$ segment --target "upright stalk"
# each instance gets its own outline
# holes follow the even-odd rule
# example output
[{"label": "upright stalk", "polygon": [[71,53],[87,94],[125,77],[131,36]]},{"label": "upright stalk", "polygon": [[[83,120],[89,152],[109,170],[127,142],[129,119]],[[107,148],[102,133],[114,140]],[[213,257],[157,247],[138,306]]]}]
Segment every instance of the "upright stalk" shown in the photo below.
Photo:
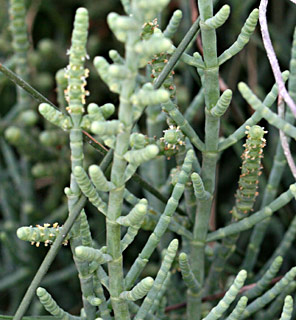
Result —
[{"label": "upright stalk", "polygon": [[[205,89],[206,114],[205,133],[205,151],[202,153],[203,157],[201,174],[205,188],[211,195],[207,200],[199,202],[195,222],[193,233],[193,240],[191,244],[191,261],[192,269],[197,281],[203,286],[204,280],[205,254],[205,242],[207,235],[209,222],[213,200],[213,195],[215,186],[216,172],[216,165],[218,157],[218,137],[219,133],[220,119],[211,115],[209,111],[215,106],[219,98],[219,86],[218,77],[219,67],[217,58],[216,37],[216,33],[215,29],[210,27],[205,24],[206,20],[213,17],[213,5],[212,1],[203,0],[199,0],[198,4],[201,21],[200,22],[201,32],[204,54],[204,61],[205,65],[203,79],[203,86]],[[197,295],[188,297],[187,315],[188,319],[201,319],[201,304],[202,292],[200,291]]]},{"label": "upright stalk", "polygon": [[109,202],[107,216],[107,243],[108,253],[113,257],[112,261],[108,263],[109,279],[109,289],[112,305],[116,319],[130,319],[129,311],[127,302],[119,298],[120,293],[124,291],[124,284],[121,247],[120,244],[121,236],[120,225],[115,221],[120,218],[125,187],[124,174],[127,163],[122,157],[128,151],[130,134],[133,123],[131,115],[132,113],[132,106],[130,100],[131,95],[134,93],[136,83],[137,69],[137,62],[138,58],[136,53],[133,49],[137,40],[139,40],[139,30],[129,33],[126,45],[126,50],[125,67],[129,70],[129,74],[123,82],[120,95],[119,114],[119,121],[124,124],[124,130],[117,135],[116,144],[111,174],[111,182],[117,187],[110,191],[109,198]]},{"label": "upright stalk", "polygon": [[[86,57],[86,46],[88,30],[88,14],[87,10],[83,8],[79,8],[76,12],[72,36],[69,63],[66,75],[68,79],[68,86],[65,92],[69,107],[66,108],[71,117],[72,123],[72,127],[70,131],[71,169],[72,173],[70,183],[70,188],[66,188],[65,192],[68,198],[68,206],[70,214],[80,197],[81,192],[73,174],[74,170],[77,166],[83,167],[83,161],[84,157],[83,150],[83,142],[81,124],[82,117],[84,110],[85,98],[86,92],[84,88],[86,84],[86,79],[88,72],[84,67],[84,61]],[[87,297],[93,295],[93,280],[92,276],[89,272],[89,263],[78,258],[75,253],[75,248],[83,244],[80,234],[80,216],[75,222],[72,230],[73,236],[70,242],[73,257],[79,276],[83,299],[83,306],[88,320],[95,319],[96,308],[88,302]]]}]

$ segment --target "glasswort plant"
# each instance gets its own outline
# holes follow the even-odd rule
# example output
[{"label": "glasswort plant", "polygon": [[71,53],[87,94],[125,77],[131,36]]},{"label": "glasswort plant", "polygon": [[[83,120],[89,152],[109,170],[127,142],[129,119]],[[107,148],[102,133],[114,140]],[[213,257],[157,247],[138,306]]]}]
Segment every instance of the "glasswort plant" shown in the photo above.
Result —
[{"label": "glasswort plant", "polygon": [[[10,0],[10,19],[12,38],[13,62],[0,64],[0,71],[17,85],[17,103],[0,120],[0,125],[6,141],[1,137],[0,173],[6,183],[0,186],[1,208],[5,222],[1,235],[3,246],[5,270],[9,270],[11,260],[18,265],[24,262],[29,264],[43,242],[48,252],[34,275],[29,269],[21,268],[14,277],[0,280],[0,288],[11,288],[30,276],[31,281],[20,303],[11,308],[15,320],[22,319],[33,301],[35,314],[29,318],[37,320],[39,304],[34,301],[35,294],[51,318],[96,320],[163,319],[215,320],[222,319],[293,319],[293,297],[296,287],[296,268],[284,260],[296,235],[296,218],[292,218],[286,231],[278,229],[274,222],[276,211],[281,213],[285,205],[295,206],[294,160],[289,145],[291,138],[296,139],[294,116],[296,77],[296,30],[294,34],[289,71],[281,72],[271,53],[272,45],[266,43],[267,32],[265,24],[267,1],[262,0],[259,9],[252,10],[232,45],[218,55],[219,30],[231,17],[231,6],[226,4],[221,7],[219,1],[198,0],[192,7],[199,15],[176,48],[173,43],[188,12],[175,10],[165,28],[161,28],[170,0],[120,0],[125,14],[109,12],[106,23],[123,50],[109,50],[109,59],[97,55],[90,64],[87,49],[89,27],[93,12],[83,7],[76,9],[67,68],[56,70],[57,106],[30,84],[30,58],[36,62],[41,54],[50,54],[52,44],[46,43],[31,52],[26,23],[25,0]],[[277,81],[263,100],[263,93],[241,81],[237,86],[240,95],[226,85],[222,77],[222,65],[241,52],[249,42],[256,28],[259,15],[264,43]],[[77,271],[82,298],[80,311],[66,311],[55,297],[60,295],[49,279],[61,282],[66,274],[71,276]],[[50,269],[62,245],[69,245],[75,268],[65,270],[59,275]],[[243,105],[243,98],[253,110],[235,129],[229,120],[229,109]],[[270,228],[281,240],[271,256],[259,255],[265,234]],[[221,197],[228,198],[228,190],[219,188],[220,175],[228,180],[235,176],[237,191],[222,210],[217,204]],[[95,72],[100,76],[93,82],[104,84],[112,94],[102,103],[88,102],[95,99],[96,91],[90,89]],[[182,81],[193,87],[189,69],[200,89],[190,104],[182,94]],[[242,159],[240,175],[233,171],[229,161],[225,170],[223,157],[229,157],[231,146]],[[263,156],[266,141],[273,143],[278,131],[279,135],[275,155],[267,151],[266,171]],[[14,187],[18,190],[21,204],[17,204],[8,194]],[[17,237],[38,247],[30,249],[14,237],[10,230],[16,231]],[[46,183],[47,192],[41,193],[33,186]],[[45,122],[38,118],[33,100],[39,103],[38,109]],[[283,176],[287,161],[292,175]],[[234,14],[241,10],[233,0]],[[270,134],[259,124],[262,119]],[[279,113],[271,109],[276,101]],[[279,186],[284,176],[284,191]],[[9,143],[18,150],[18,158]],[[231,212],[226,216],[220,215],[221,211]],[[198,51],[193,53],[196,38]],[[2,160],[9,171],[6,176]],[[28,284],[23,282],[21,294]],[[63,202],[62,189],[67,201]],[[288,79],[288,92],[284,85]],[[12,178],[13,185],[6,188]],[[246,139],[241,147],[240,139]]]}]

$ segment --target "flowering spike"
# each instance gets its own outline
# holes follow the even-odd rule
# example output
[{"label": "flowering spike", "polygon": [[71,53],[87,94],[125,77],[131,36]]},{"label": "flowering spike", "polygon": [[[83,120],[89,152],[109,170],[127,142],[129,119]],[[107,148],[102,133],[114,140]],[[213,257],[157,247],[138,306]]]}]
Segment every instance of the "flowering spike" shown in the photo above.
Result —
[{"label": "flowering spike", "polygon": [[84,112],[84,108],[86,92],[85,87],[86,83],[85,79],[88,75],[87,69],[84,69],[84,63],[87,56],[86,47],[87,38],[88,32],[88,11],[84,8],[79,8],[76,12],[74,23],[74,28],[72,33],[71,46],[69,53],[70,55],[69,60],[69,64],[66,70],[68,82],[68,86],[66,92],[66,100],[68,101],[69,107],[68,112],[75,114],[81,114]]},{"label": "flowering spike", "polygon": [[239,182],[239,187],[236,193],[236,204],[232,210],[232,214],[238,219],[243,218],[252,208],[256,198],[258,194],[257,190],[258,186],[258,178],[261,168],[262,170],[261,161],[261,157],[265,144],[265,140],[263,137],[265,132],[263,128],[257,125],[251,127],[247,126],[247,138],[245,146],[245,150],[242,156],[243,161],[241,171]]},{"label": "flowering spike", "polygon": [[[53,243],[62,229],[63,228],[57,225],[59,224],[54,224],[51,228],[49,224],[45,224],[44,226],[36,225],[36,227],[21,227],[17,229],[17,236],[20,240],[39,243],[41,242],[45,244],[46,246]],[[68,235],[65,239],[63,243],[65,246],[71,236],[72,235]]]}]

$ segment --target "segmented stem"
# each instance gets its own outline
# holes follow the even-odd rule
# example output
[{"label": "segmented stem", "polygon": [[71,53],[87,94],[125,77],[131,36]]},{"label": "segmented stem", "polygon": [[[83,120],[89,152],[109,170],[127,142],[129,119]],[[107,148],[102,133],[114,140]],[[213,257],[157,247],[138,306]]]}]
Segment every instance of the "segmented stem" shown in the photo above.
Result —
[{"label": "segmented stem", "polygon": [[282,291],[289,283],[293,281],[296,275],[296,267],[295,267],[290,270],[290,271],[286,273],[286,275],[269,290],[264,294],[260,297],[258,298],[249,305],[247,307],[244,312],[241,319],[245,319],[249,317],[256,312],[261,309],[270,302],[278,295],[282,292]]},{"label": "segmented stem", "polygon": [[280,320],[290,320],[292,316],[293,308],[293,298],[291,296],[287,296],[285,299],[283,311],[281,315],[281,316]]},{"label": "segmented stem", "polygon": [[81,318],[79,317],[73,316],[66,312],[61,308],[59,307],[55,301],[47,291],[43,288],[39,287],[37,290],[37,297],[38,295],[40,301],[46,310],[51,314],[56,317],[61,318],[67,320],[76,320]]},{"label": "segmented stem", "polygon": [[210,312],[203,320],[216,320],[220,318],[224,312],[228,309],[230,305],[235,299],[243,285],[246,279],[247,275],[246,271],[242,269],[238,274],[234,281],[234,282],[225,295],[220,301],[217,306],[213,308]]},{"label": "segmented stem", "polygon": [[[216,30],[207,26],[205,22],[213,17],[213,4],[211,1],[199,0],[198,5],[201,20],[200,24],[204,55],[204,65],[202,81],[204,92],[206,106],[205,111],[206,116],[205,123],[205,146],[202,150],[203,160],[201,174],[205,190],[209,193],[208,200],[198,203],[198,216],[196,214],[193,231],[193,239],[191,243],[190,260],[193,274],[202,287],[204,283],[205,263],[205,245],[210,217],[216,178],[216,166],[218,158],[218,142],[220,122],[220,118],[215,117],[210,113],[217,103],[220,95],[219,84],[219,67],[217,55],[216,36]],[[187,310],[187,318],[192,319],[194,318],[198,320],[201,318],[201,291],[200,293],[189,299]]]},{"label": "segmented stem", "polygon": [[181,22],[182,18],[182,11],[180,10],[175,10],[166,28],[163,33],[165,37],[172,38],[176,32]]},{"label": "segmented stem", "polygon": [[178,247],[178,240],[174,239],[169,245],[160,268],[154,282],[153,286],[144,300],[140,308],[135,317],[135,320],[144,320],[149,311],[153,304],[153,302],[162,286],[166,278],[167,273],[168,273],[176,254]]},{"label": "segmented stem", "polygon": [[125,281],[126,288],[130,288],[136,280],[146,265],[150,257],[160,241],[161,238],[166,231],[173,215],[177,207],[179,201],[182,195],[192,167],[193,155],[193,151],[189,150],[184,161],[181,171],[178,177],[178,181],[174,188],[171,196],[167,203],[163,213],[160,218],[157,224],[141,252],[127,274]]},{"label": "segmented stem", "polygon": [[249,16],[246,21],[237,39],[231,46],[231,47],[226,50],[219,56],[218,60],[220,65],[224,63],[243,49],[245,45],[249,42],[250,38],[254,31],[256,27],[259,17],[259,11],[258,9],[254,9]]},{"label": "segmented stem", "polygon": [[[12,34],[13,40],[12,45],[15,53],[16,63],[16,73],[23,79],[27,82],[29,75],[29,70],[27,56],[28,51],[29,47],[29,42],[27,32],[26,15],[25,0],[10,0],[10,7],[9,11],[10,15],[10,26]],[[30,101],[29,97],[25,91],[21,88],[17,88],[18,102],[18,107],[22,110],[30,108]]]}]

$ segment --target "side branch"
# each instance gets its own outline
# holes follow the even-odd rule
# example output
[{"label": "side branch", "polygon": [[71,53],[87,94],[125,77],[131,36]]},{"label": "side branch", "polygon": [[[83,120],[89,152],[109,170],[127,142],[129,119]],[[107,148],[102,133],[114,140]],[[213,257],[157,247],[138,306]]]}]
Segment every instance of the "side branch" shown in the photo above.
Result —
[{"label": "side branch", "polygon": [[241,232],[249,229],[253,227],[253,226],[266,218],[270,217],[273,213],[281,208],[291,201],[295,197],[296,191],[296,184],[292,184],[288,190],[282,194],[276,199],[267,206],[261,210],[247,218],[223,228],[221,228],[216,231],[209,234],[206,240],[208,242],[219,240],[224,238]]},{"label": "side branch", "polygon": [[81,196],[78,202],[74,206],[72,211],[69,215],[61,231],[42,262],[23,298],[21,303],[18,308],[13,319],[14,320],[21,320],[34,296],[37,288],[45,275],[57,254],[66,236],[69,232],[84,206],[87,199],[83,196]]}]

